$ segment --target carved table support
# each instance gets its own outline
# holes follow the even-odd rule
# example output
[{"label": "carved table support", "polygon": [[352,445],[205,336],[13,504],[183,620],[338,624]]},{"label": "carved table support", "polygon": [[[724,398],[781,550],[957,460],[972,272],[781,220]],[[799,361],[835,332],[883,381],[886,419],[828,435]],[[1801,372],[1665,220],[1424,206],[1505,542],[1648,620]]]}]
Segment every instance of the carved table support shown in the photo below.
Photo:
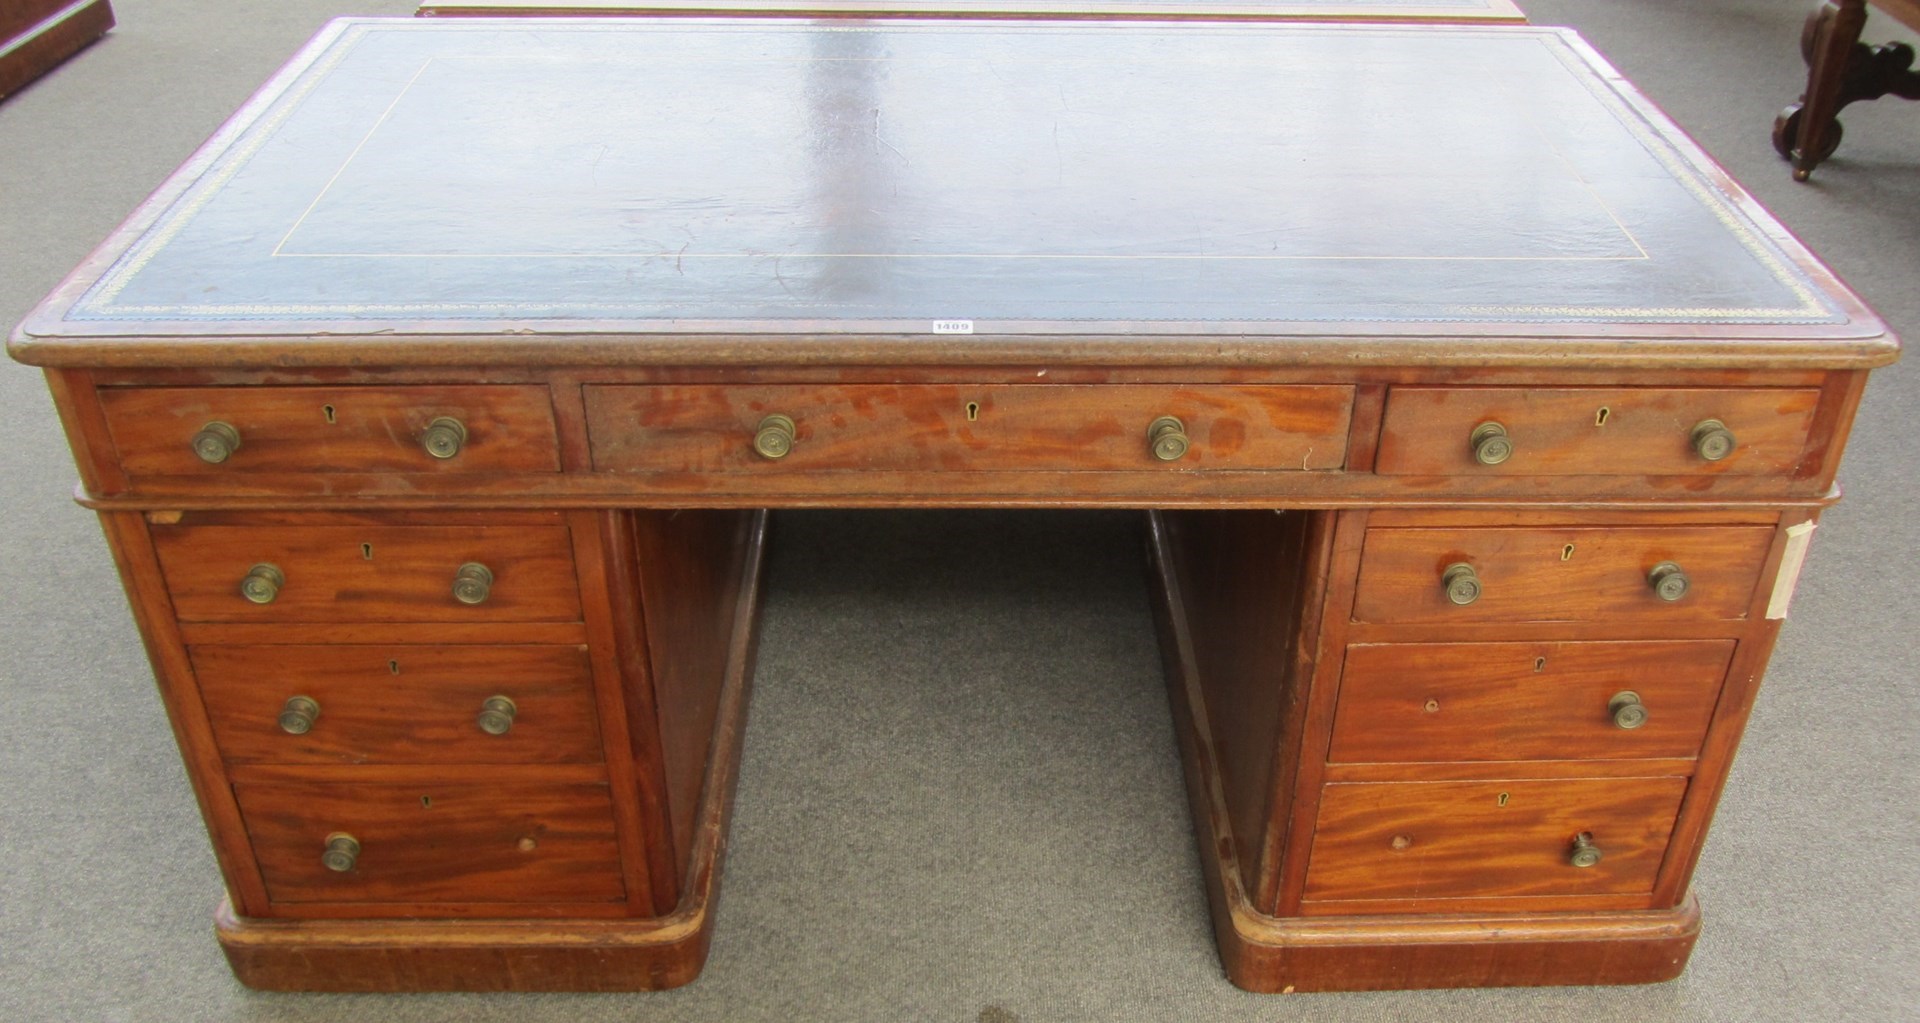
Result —
[{"label": "carved table support", "polygon": [[1858,41],[1867,17],[1867,0],[1829,0],[1809,15],[1802,33],[1801,50],[1809,69],[1808,85],[1799,102],[1786,107],[1776,119],[1773,131],[1773,144],[1782,157],[1792,161],[1794,180],[1806,182],[1816,166],[1834,153],[1843,137],[1837,114],[1851,102],[1893,94],[1908,99],[1920,99],[1920,74],[1912,70],[1914,51],[1907,43],[1890,43],[1874,48]]}]

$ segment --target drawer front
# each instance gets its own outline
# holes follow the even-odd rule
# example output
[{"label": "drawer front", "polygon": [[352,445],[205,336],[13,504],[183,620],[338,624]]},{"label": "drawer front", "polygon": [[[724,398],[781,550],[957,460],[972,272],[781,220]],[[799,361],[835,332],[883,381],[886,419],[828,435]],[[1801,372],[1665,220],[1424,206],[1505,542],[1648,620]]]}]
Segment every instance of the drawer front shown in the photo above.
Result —
[{"label": "drawer front", "polygon": [[[1304,895],[1307,901],[1377,900],[1650,894],[1687,784],[1683,777],[1658,778],[1330,784],[1323,788]],[[1580,834],[1587,834],[1601,859],[1593,866],[1575,866],[1571,860]]]},{"label": "drawer front", "polygon": [[[557,437],[548,389],[538,386],[419,386],[403,387],[287,387],[103,388],[99,395],[123,468],[131,476],[261,472],[300,473],[484,473],[560,471]],[[225,423],[239,442],[221,461],[210,462],[196,450],[195,437],[210,423]],[[428,450],[429,429],[440,419],[458,422],[456,450],[440,447],[441,458]],[[445,443],[445,433],[435,433],[432,439]]]},{"label": "drawer front", "polygon": [[[625,897],[610,799],[605,785],[465,781],[442,784],[242,783],[233,786],[271,900],[281,903],[338,902],[515,903],[616,901]],[[349,835],[359,849],[345,870],[333,870],[322,860],[334,835]]]},{"label": "drawer front", "polygon": [[[1353,397],[1349,387],[1059,385],[611,386],[586,387],[586,408],[595,469],[606,471],[766,472],[801,470],[1139,470],[1166,469],[1328,470],[1343,467]],[[791,451],[775,460],[755,451],[756,430],[772,414],[793,422]],[[1178,419],[1187,450],[1172,460],[1156,459],[1148,428],[1167,415]]]},{"label": "drawer front", "polygon": [[[1796,471],[1808,439],[1820,393],[1817,389],[1551,388],[1453,388],[1395,387],[1388,397],[1375,471],[1392,475],[1787,475]],[[1497,464],[1481,464],[1472,447],[1475,430],[1488,423],[1501,424],[1511,445],[1511,455]],[[1716,461],[1705,458],[1695,449],[1694,428],[1710,420],[1717,420],[1734,436],[1731,450]]]},{"label": "drawer front", "polygon": [[201,646],[189,652],[222,755],[228,763],[585,763],[603,760],[586,648],[574,646]]},{"label": "drawer front", "polygon": [[1343,763],[1693,758],[1701,747],[1735,643],[1724,641],[1370,644],[1347,647],[1329,760]]},{"label": "drawer front", "polygon": [[[1387,528],[1370,530],[1365,538],[1353,615],[1355,621],[1385,623],[1549,622],[1568,621],[1646,622],[1744,619],[1775,530],[1761,526],[1613,528]],[[1662,599],[1650,579],[1656,567],[1675,564],[1688,581],[1683,595],[1674,600]],[[1446,581],[1451,567],[1469,565],[1478,594],[1465,604],[1450,599]]]},{"label": "drawer front", "polygon": [[[569,530],[563,526],[471,526],[153,525],[151,531],[176,612],[183,621],[234,622],[579,621],[581,612]],[[489,581],[475,604],[456,598],[454,585],[469,564],[485,566]],[[270,565],[282,580],[275,588],[254,585],[255,595],[271,597],[260,603],[243,594],[243,583]]]}]

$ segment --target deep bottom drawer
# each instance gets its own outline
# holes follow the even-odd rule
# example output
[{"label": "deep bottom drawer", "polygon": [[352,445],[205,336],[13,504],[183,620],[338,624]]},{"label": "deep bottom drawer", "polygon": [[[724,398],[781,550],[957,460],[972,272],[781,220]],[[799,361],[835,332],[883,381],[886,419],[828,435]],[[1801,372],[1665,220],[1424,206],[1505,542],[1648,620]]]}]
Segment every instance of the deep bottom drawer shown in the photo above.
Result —
[{"label": "deep bottom drawer", "polygon": [[[1444,782],[1337,783],[1324,786],[1304,896],[1310,902],[1549,896],[1637,895],[1651,893],[1687,783],[1684,777]],[[1580,835],[1588,836],[1600,859],[1591,866],[1575,866],[1573,855]],[[1319,911],[1341,911],[1321,904]]]},{"label": "deep bottom drawer", "polygon": [[[528,903],[614,901],[625,897],[610,797],[606,785],[463,781],[443,784],[353,783],[243,783],[233,786],[271,900],[278,902]],[[336,836],[350,837],[358,852],[330,866],[322,860]]]}]

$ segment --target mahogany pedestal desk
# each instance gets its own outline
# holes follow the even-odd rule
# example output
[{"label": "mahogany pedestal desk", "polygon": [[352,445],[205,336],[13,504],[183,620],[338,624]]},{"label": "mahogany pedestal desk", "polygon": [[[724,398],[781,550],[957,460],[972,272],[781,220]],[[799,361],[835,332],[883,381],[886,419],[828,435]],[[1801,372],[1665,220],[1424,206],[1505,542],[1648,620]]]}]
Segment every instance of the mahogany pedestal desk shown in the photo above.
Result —
[{"label": "mahogany pedestal desk", "polygon": [[227,883],[217,934],[242,981],[276,990],[644,989],[691,981],[707,949],[753,652],[763,509],[805,506],[1119,506],[1148,508],[1167,670],[1222,957],[1233,982],[1260,991],[1654,981],[1682,970],[1700,922],[1688,883],[1869,370],[1895,359],[1898,344],[1859,302],[1571,32],[1536,28],[674,19],[343,20],[332,24],[33,314],[10,341],[14,357],[45,367],[81,471],[80,499],[104,520]]}]

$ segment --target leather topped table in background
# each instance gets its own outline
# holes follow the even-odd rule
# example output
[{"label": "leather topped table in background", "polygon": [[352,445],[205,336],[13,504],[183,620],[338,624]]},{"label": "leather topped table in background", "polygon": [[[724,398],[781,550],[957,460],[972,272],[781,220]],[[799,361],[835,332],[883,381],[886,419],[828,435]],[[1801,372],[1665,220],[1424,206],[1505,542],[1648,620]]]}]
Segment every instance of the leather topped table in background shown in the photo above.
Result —
[{"label": "leather topped table in background", "polygon": [[657,988],[690,981],[704,961],[752,658],[763,508],[1109,505],[1150,509],[1163,644],[1223,960],[1233,981],[1259,991],[1650,981],[1678,974],[1698,932],[1688,881],[1868,373],[1899,350],[1878,320],[1571,32],[1538,28],[523,18],[336,21],[21,326],[9,351],[44,367],[129,589],[229,887],[219,934],[238,976],[257,987],[328,990]]}]

